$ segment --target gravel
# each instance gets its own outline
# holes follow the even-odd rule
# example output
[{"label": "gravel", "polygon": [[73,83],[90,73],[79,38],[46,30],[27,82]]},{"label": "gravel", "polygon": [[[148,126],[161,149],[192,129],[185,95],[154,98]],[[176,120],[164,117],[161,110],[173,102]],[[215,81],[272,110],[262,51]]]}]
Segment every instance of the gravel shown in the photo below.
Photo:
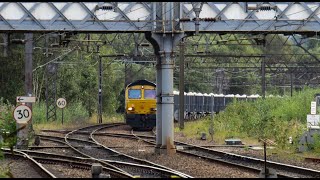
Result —
[{"label": "gravel", "polygon": [[[95,136],[95,139],[102,144],[108,147],[120,147],[118,148],[113,148],[118,151],[138,158],[145,159],[152,162],[163,165],[198,178],[216,178],[220,177],[225,178],[251,178],[258,177],[258,174],[252,172],[241,170],[235,167],[211,162],[200,158],[184,155],[177,153],[170,155],[156,155],[154,152],[154,147],[150,147],[150,145],[138,140],[104,136]],[[36,172],[29,171],[24,172],[25,167],[29,166],[27,160],[13,161],[9,159],[6,159],[1,161],[0,167],[4,167],[9,166],[13,177],[42,177]],[[49,164],[44,166],[47,167],[55,174],[59,174],[59,177],[70,177],[91,178],[91,172],[88,170],[74,168],[63,165],[55,165]],[[273,161],[300,166],[313,169],[320,170],[320,164],[313,162],[306,162],[301,158],[289,158],[282,155],[283,154],[268,154],[267,159]],[[259,158],[263,160],[263,150],[255,150],[244,148],[216,147],[214,148],[223,151]],[[185,137],[182,133],[175,133],[175,140],[191,144],[195,144],[201,146],[216,145],[208,136],[208,140],[203,140]],[[131,134],[131,127],[126,125],[105,129],[98,132],[122,133]],[[47,148],[38,150],[42,151],[63,154],[74,154],[74,152],[70,150],[61,148]],[[39,146],[53,146],[57,145],[61,146],[61,144],[42,140]],[[66,134],[42,132],[41,134],[48,135],[53,135],[62,137]],[[138,134],[151,135],[153,134],[150,132],[134,132]]]},{"label": "gravel", "polygon": [[107,146],[122,146],[125,148],[118,148],[117,151],[136,157],[157,163],[171,168],[190,175],[194,177],[198,177],[202,178],[209,177],[214,178],[221,177],[230,178],[243,177],[251,178],[258,177],[258,175],[254,173],[241,170],[236,168],[214,163],[201,159],[195,157],[191,157],[183,155],[177,153],[173,155],[155,155],[154,151],[154,147],[145,147],[146,143],[136,140],[132,140],[121,138],[101,136],[96,136],[95,139],[99,142]]},{"label": "gravel", "polygon": [[64,178],[62,177],[69,178],[92,178],[91,171],[91,170],[82,169],[76,168],[74,168],[68,165],[50,164],[43,164],[44,167],[48,169],[48,170],[54,174],[59,178]]},{"label": "gravel", "polygon": [[64,139],[65,135],[64,133],[50,132],[41,132],[40,135],[45,135],[59,137],[63,137]]},{"label": "gravel", "polygon": [[[282,151],[282,153],[268,153],[268,149],[267,152],[267,160],[283,163],[302,167],[318,170],[320,170],[320,163],[314,162],[305,162],[304,158],[300,155],[296,155],[288,156],[289,152],[286,152]],[[253,157],[261,159],[265,159],[264,158],[263,150],[256,150],[244,148],[234,147],[215,147],[212,149],[217,149],[222,151],[229,152],[242,155]],[[175,132],[174,138],[178,141],[184,142],[190,144],[194,144],[199,146],[203,146],[218,145],[213,141],[211,141],[211,137],[207,137],[207,140],[200,140],[200,135],[199,138],[189,138],[183,135],[183,133],[179,132]],[[131,133],[131,129],[130,126],[121,126],[121,127],[109,129],[105,130],[105,132]],[[152,133],[150,132],[143,132],[135,131],[134,134],[152,135]]]},{"label": "gravel", "polygon": [[37,151],[42,152],[54,153],[56,154],[70,156],[77,157],[81,157],[83,156],[79,154],[72,150],[73,149],[67,148],[69,149],[65,148],[40,148],[42,149],[38,149]]},{"label": "gravel", "polygon": [[[297,155],[296,156],[295,158],[277,154],[273,153],[268,153],[268,148],[267,150],[267,159],[268,161],[272,161],[282,163],[298,166],[312,169],[319,170],[320,170],[320,164],[316,162],[305,162],[303,158]],[[261,159],[264,159],[264,154],[263,150],[256,150],[241,148],[211,148],[213,149],[217,149],[222,151],[229,152],[242,155],[253,157]]]},{"label": "gravel", "polygon": [[[48,140],[46,139],[41,139],[40,137],[40,142],[39,146],[62,146],[65,144],[57,142]],[[35,146],[34,144],[33,146]]]},{"label": "gravel", "polygon": [[105,129],[103,129],[97,132],[101,133],[100,132],[116,133],[129,133],[129,134],[131,133],[131,129],[133,129],[128,125],[122,125],[120,126],[112,127]]},{"label": "gravel", "polygon": [[33,163],[28,160],[21,158],[15,159],[17,158],[10,158],[6,157],[5,159],[1,160],[0,161],[0,168],[4,170],[7,169],[9,170],[9,174],[11,175],[11,178],[42,178],[41,174],[40,174],[33,168],[32,164]]}]

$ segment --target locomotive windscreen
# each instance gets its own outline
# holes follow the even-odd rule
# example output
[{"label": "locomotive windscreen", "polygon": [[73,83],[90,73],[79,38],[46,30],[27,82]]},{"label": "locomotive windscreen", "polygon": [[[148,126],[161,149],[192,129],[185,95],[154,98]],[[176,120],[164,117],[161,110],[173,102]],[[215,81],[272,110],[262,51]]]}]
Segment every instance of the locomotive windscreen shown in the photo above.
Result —
[{"label": "locomotive windscreen", "polygon": [[132,89],[128,91],[128,98],[131,99],[141,99],[141,90],[136,89]]},{"label": "locomotive windscreen", "polygon": [[155,99],[156,97],[156,91],[154,90],[145,90],[144,93],[144,98],[147,99]]}]

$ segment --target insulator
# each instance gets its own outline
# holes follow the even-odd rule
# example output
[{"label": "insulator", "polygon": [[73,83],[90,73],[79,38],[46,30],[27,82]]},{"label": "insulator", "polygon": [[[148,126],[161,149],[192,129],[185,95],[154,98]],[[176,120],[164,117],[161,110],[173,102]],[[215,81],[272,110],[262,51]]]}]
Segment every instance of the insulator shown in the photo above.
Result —
[{"label": "insulator", "polygon": [[140,43],[139,46],[148,47],[151,45],[148,43]]},{"label": "insulator", "polygon": [[113,8],[113,6],[102,6],[101,9],[104,10],[112,10]]},{"label": "insulator", "polygon": [[218,21],[216,20],[218,19],[214,18],[206,17],[208,18],[203,18],[200,20],[207,21]]},{"label": "insulator", "polygon": [[264,11],[269,11],[273,9],[274,9],[274,7],[263,5],[265,6],[261,6],[260,5],[259,10]]},{"label": "insulator", "polygon": [[191,21],[190,18],[182,18],[178,21],[182,22]]}]

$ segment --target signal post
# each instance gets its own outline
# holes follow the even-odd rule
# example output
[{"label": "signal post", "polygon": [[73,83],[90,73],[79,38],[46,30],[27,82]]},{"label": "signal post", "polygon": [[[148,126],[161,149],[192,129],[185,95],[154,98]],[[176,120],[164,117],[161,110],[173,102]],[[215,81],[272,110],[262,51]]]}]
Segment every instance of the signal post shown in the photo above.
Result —
[{"label": "signal post", "polygon": [[17,134],[17,138],[18,138],[16,146],[18,149],[23,148],[21,149],[26,148],[28,147],[29,139],[29,133],[33,131],[32,122],[32,105],[35,101],[35,97],[32,97],[33,89],[33,77],[32,79],[33,71],[33,59],[32,55],[33,51],[33,33],[25,33],[25,87],[25,92],[26,96],[22,97],[17,97],[17,103],[22,103],[23,106],[19,106],[15,109],[14,114],[15,119],[17,123],[16,122]]},{"label": "signal post", "polygon": [[34,103],[36,98],[34,97],[22,96],[16,97],[17,103],[22,103],[16,107],[13,112],[13,116],[16,121],[17,136],[18,140],[17,141],[16,148],[20,149],[24,149],[28,148],[29,138],[29,125],[31,125],[32,113],[32,109],[28,106],[25,104],[27,103],[29,104]]}]

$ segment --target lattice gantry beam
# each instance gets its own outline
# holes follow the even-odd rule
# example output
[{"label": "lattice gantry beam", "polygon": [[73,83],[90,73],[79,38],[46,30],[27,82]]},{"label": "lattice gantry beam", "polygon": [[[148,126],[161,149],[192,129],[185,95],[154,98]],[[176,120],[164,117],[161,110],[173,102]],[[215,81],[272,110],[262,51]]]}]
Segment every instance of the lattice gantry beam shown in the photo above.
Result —
[{"label": "lattice gantry beam", "polygon": [[33,3],[29,2],[4,2],[0,4],[0,30],[23,31],[61,31],[68,30],[93,32],[106,31],[111,31],[115,32],[119,31],[123,32],[132,31],[148,31],[149,27],[146,25],[149,24],[151,11],[150,3],[120,2],[122,3],[86,2],[37,2]]},{"label": "lattice gantry beam", "polygon": [[[211,32],[209,31],[220,32],[226,31],[229,32],[278,32],[305,32],[318,31],[314,29],[319,29],[320,21],[319,22],[320,13],[319,9],[320,3],[316,2],[294,2],[296,3],[288,2],[250,2],[246,3],[242,2],[209,2],[203,4],[202,9],[200,13],[199,18],[203,20],[200,24],[200,32]],[[195,14],[194,9],[191,3],[184,3],[184,8],[183,9],[185,16],[182,16],[182,19],[195,18]],[[187,22],[183,24],[183,30],[189,30],[195,27],[193,22]],[[270,10],[262,10],[258,7],[270,7]],[[213,18],[211,21],[206,18]],[[255,9],[257,10],[250,10]]]},{"label": "lattice gantry beam", "polygon": [[[169,14],[171,12],[169,8],[163,20],[159,14],[157,2],[0,2],[0,31],[64,31],[87,32],[148,32],[153,31],[170,33],[173,32],[194,32],[196,29],[196,24],[199,24],[199,33],[217,33],[221,32],[238,33],[266,32],[271,33],[283,33],[287,32],[300,33],[316,32],[320,30],[320,2],[195,2],[197,3],[187,2],[173,3],[173,6],[180,6],[180,13],[178,17],[175,13]],[[165,28],[160,29],[156,27],[160,24],[166,25],[170,21],[174,21],[174,26],[169,31]],[[166,2],[162,2],[163,7],[168,7]],[[170,7],[174,9],[177,7]]]}]

